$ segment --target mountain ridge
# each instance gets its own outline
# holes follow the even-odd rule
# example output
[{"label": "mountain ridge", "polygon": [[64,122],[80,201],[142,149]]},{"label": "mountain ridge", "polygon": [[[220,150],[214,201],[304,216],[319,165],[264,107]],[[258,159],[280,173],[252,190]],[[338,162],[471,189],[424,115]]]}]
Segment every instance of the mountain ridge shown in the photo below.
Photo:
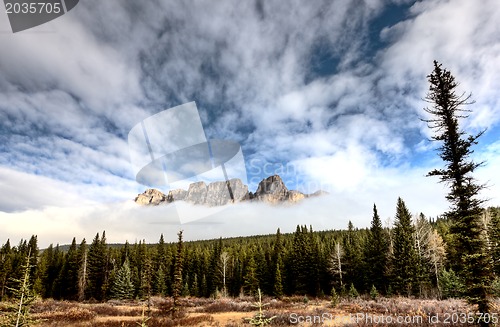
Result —
[{"label": "mountain ridge", "polygon": [[272,204],[287,203],[297,203],[308,197],[317,196],[327,193],[323,191],[318,191],[312,194],[305,194],[296,190],[288,190],[288,189],[279,175],[272,175],[262,180],[259,184],[255,192],[250,192],[247,186],[239,179],[233,179],[226,181],[220,181],[209,183],[208,185],[204,182],[195,182],[190,184],[187,190],[180,189],[170,190],[167,195],[156,189],[148,189],[144,192],[136,197],[134,201],[141,205],[155,205],[168,204],[177,201],[183,201],[197,205],[216,206],[226,205],[226,204],[246,201],[255,202],[263,202]]}]

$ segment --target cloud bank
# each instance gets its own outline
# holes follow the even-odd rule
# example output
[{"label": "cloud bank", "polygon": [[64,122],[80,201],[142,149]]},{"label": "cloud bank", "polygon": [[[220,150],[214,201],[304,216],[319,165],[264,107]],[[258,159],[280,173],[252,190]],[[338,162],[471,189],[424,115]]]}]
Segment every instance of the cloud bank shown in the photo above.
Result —
[{"label": "cloud bank", "polygon": [[[447,209],[444,186],[425,176],[426,172],[442,165],[429,141],[430,131],[419,118],[425,117],[422,109],[434,58],[455,74],[462,92],[472,92],[475,101],[470,118],[462,122],[465,129],[472,133],[488,128],[473,157],[488,163],[477,172],[478,179],[491,185],[482,195],[493,205],[500,205],[500,184],[496,172],[499,162],[500,27],[500,6],[496,0],[485,0],[479,5],[467,0],[393,1],[389,0],[292,2],[256,1],[235,4],[229,1],[211,2],[152,1],[148,2],[88,0],[61,18],[19,34],[0,33],[0,194],[4,195],[0,201],[0,240],[35,233],[31,226],[39,226],[39,237],[64,242],[64,230],[88,237],[107,226],[102,217],[122,213],[127,224],[118,225],[119,234],[131,239],[144,214],[134,209],[117,209],[145,188],[134,181],[126,138],[128,131],[140,121],[167,108],[196,100],[207,137],[239,141],[245,156],[251,190],[267,173],[294,166],[282,176],[289,187],[311,192],[323,187],[332,193],[317,210],[304,203],[304,223],[319,221],[317,225],[342,229],[351,217],[359,227],[369,226],[372,203],[377,203],[386,216],[392,216],[396,198],[401,195],[411,209],[434,217]],[[267,215],[261,207],[232,213],[243,220],[215,230],[234,236],[244,221]],[[156,239],[158,231],[145,226],[143,235]],[[0,31],[9,30],[6,15],[0,15]],[[270,210],[278,217],[295,214],[284,209],[282,215]]]}]

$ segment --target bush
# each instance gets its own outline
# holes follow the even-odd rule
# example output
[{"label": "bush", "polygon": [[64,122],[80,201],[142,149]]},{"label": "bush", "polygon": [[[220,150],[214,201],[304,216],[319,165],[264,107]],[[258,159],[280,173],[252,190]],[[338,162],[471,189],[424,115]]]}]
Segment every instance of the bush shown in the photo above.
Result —
[{"label": "bush", "polygon": [[377,290],[375,286],[373,284],[370,291],[370,297],[372,300],[376,300],[377,299],[379,295]]},{"label": "bush", "polygon": [[348,295],[350,299],[351,298],[357,298],[359,297],[359,293],[358,292],[352,283],[351,283]]},{"label": "bush", "polygon": [[332,287],[331,294],[331,305],[334,309],[339,303],[339,297],[334,287]]}]

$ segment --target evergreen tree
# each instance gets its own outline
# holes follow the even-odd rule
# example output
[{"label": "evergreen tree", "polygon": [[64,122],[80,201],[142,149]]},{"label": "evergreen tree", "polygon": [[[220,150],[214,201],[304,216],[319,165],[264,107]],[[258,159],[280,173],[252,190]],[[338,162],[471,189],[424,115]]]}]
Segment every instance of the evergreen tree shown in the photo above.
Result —
[{"label": "evergreen tree", "polygon": [[120,299],[132,299],[134,296],[134,286],[131,279],[131,272],[128,258],[127,256],[124,262],[115,275],[114,281],[111,287],[111,294],[113,298]]},{"label": "evergreen tree", "polygon": [[350,220],[348,224],[348,229],[343,240],[344,259],[343,262],[343,270],[345,273],[344,279],[346,284],[353,284],[358,288],[362,289],[363,283],[363,273],[362,260],[363,262],[361,247],[361,241],[356,232],[353,225]]},{"label": "evergreen tree", "polygon": [[365,281],[366,289],[373,285],[380,291],[387,290],[387,273],[386,269],[388,261],[389,245],[388,240],[388,236],[385,230],[383,229],[381,221],[377,211],[376,205],[374,203],[373,210],[373,217],[369,234],[368,235],[365,251],[365,268],[367,280]]},{"label": "evergreen tree", "polygon": [[153,264],[149,255],[146,253],[145,259],[142,271],[141,278],[142,297],[146,299],[147,299],[148,305],[148,311],[150,308],[150,299],[152,295],[153,287],[152,289],[153,283]]},{"label": "evergreen tree", "polygon": [[392,265],[395,282],[394,288],[398,293],[402,293],[409,296],[416,291],[418,284],[418,259],[415,247],[414,236],[415,238],[415,230],[411,220],[411,215],[404,202],[401,198],[398,198],[396,211],[395,224],[393,232],[394,236],[393,259]]},{"label": "evergreen tree", "polygon": [[251,295],[255,294],[257,290],[259,287],[259,281],[257,277],[257,268],[253,253],[250,253],[249,256],[248,261],[246,265],[245,272],[243,279],[243,289],[244,289],[246,293]]},{"label": "evergreen tree", "polygon": [[32,235],[27,245],[28,247],[28,251],[26,252],[30,253],[30,283],[32,286],[35,280],[38,262],[38,258],[39,252],[37,244],[38,244],[37,235]]},{"label": "evergreen tree", "polygon": [[500,210],[497,208],[489,208],[488,211],[491,216],[491,221],[490,219],[488,231],[490,243],[490,251],[492,259],[493,266],[493,270],[497,278],[500,277]]},{"label": "evergreen tree", "polygon": [[11,273],[12,269],[12,257],[13,257],[9,238],[0,250],[0,301],[5,300],[6,296],[8,278]]},{"label": "evergreen tree", "polygon": [[359,293],[358,292],[354,286],[355,285],[351,284],[349,290],[348,296],[351,298],[357,298],[359,297]]},{"label": "evergreen tree", "polygon": [[77,246],[75,237],[72,242],[65,257],[64,263],[59,278],[61,281],[61,288],[65,292],[62,294],[63,298],[70,300],[77,300],[78,290],[78,272],[79,268],[78,253]]},{"label": "evergreen tree", "polygon": [[[468,159],[472,153],[471,147],[477,143],[477,139],[484,133],[469,135],[459,128],[459,119],[467,117],[466,113],[471,111],[462,108],[469,103],[470,96],[457,95],[455,90],[458,85],[451,73],[434,60],[434,70],[428,77],[430,88],[425,100],[432,104],[432,108],[423,109],[434,117],[426,121],[430,128],[436,132],[432,139],[443,143],[439,150],[441,159],[446,163],[445,169],[436,169],[430,172],[428,176],[439,176],[441,181],[450,185],[450,190],[446,198],[453,205],[447,215],[453,223],[450,230],[454,237],[452,247],[456,249],[451,254],[451,259],[459,274],[466,282],[467,288],[466,295],[470,303],[477,304],[480,312],[489,312],[490,308],[488,295],[492,277],[490,259],[487,253],[483,229],[480,220],[482,200],[477,198],[479,191],[484,187],[475,181],[472,175],[481,164]],[[481,325],[487,325],[483,321]]]},{"label": "evergreen tree", "polygon": [[62,271],[63,266],[64,262],[64,253],[60,249],[57,243],[54,253],[54,260],[53,265],[51,271],[52,276],[53,274],[53,283],[51,289],[52,298],[57,299],[61,299],[64,291],[62,287],[63,280]]},{"label": "evergreen tree", "polygon": [[107,265],[106,260],[106,242],[105,233],[103,232],[102,238],[99,238],[99,233],[97,233],[90,246],[88,252],[86,269],[87,271],[87,277],[86,298],[90,299],[91,298],[100,301],[104,299],[104,289],[106,277],[106,272],[104,268]]},{"label": "evergreen tree", "polygon": [[167,291],[166,283],[165,282],[166,278],[164,265],[160,264],[154,275],[153,289],[154,293],[162,296],[166,295]]},{"label": "evergreen tree", "polygon": [[196,297],[200,297],[199,286],[198,287],[199,282],[198,280],[198,276],[195,272],[194,276],[193,281],[191,285],[190,292],[190,294]]},{"label": "evergreen tree", "polygon": [[55,281],[58,276],[59,272],[58,267],[58,259],[60,252],[57,245],[56,250],[51,243],[48,248],[42,254],[37,272],[37,276],[35,282],[35,292],[44,298],[53,298],[53,290]]},{"label": "evergreen tree", "polygon": [[282,257],[278,256],[276,264],[274,279],[273,289],[273,293],[277,298],[281,298],[283,295],[283,283],[281,275],[281,269],[282,265],[281,258]]},{"label": "evergreen tree", "polygon": [[213,245],[210,255],[207,278],[207,283],[208,295],[213,295],[220,284],[220,277],[219,268],[220,257],[222,250],[222,237]]},{"label": "evergreen tree", "polygon": [[179,304],[178,300],[182,293],[183,285],[182,277],[183,263],[183,247],[182,230],[178,232],[177,252],[176,252],[174,272],[173,296],[174,304],[174,311]]},{"label": "evergreen tree", "polygon": [[87,268],[87,249],[85,237],[81,242],[79,246],[77,256],[77,260],[79,264],[78,275],[78,300],[83,301],[85,297],[85,294],[87,286],[87,277],[88,273]]},{"label": "evergreen tree", "polygon": [[293,236],[292,249],[289,258],[290,275],[289,279],[291,282],[291,293],[316,295],[319,287],[319,271],[318,267],[319,261],[319,247],[316,239],[312,232],[312,226],[309,232],[306,226],[297,226],[296,230]]},{"label": "evergreen tree", "polygon": [[20,279],[13,279],[15,287],[11,289],[14,301],[14,305],[10,307],[11,311],[5,316],[0,317],[0,324],[3,326],[16,326],[14,327],[28,326],[34,322],[29,311],[32,303],[35,299],[35,297],[30,280],[32,279],[30,275],[32,270],[31,261],[31,248],[29,248],[24,262],[21,266],[23,274]]}]

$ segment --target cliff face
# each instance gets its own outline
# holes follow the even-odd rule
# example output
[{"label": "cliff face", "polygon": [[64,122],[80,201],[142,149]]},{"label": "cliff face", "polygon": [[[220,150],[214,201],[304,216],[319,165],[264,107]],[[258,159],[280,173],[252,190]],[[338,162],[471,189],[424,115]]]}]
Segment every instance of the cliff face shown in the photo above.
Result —
[{"label": "cliff face", "polygon": [[[159,191],[154,189],[149,189],[135,198],[135,202],[142,205],[156,205],[178,201],[185,201],[196,205],[217,206],[244,201],[254,201],[265,202],[273,204],[286,203],[296,203],[310,196],[294,190],[288,190],[280,176],[276,175],[267,178],[261,181],[255,193],[249,192],[247,185],[244,185],[240,179],[232,179],[227,182],[223,181],[207,184],[203,182],[198,182],[190,184],[188,190],[172,190],[166,195]],[[311,196],[316,195],[317,192]]]},{"label": "cliff face", "polygon": [[135,202],[142,205],[157,205],[161,203],[166,201],[166,196],[161,192],[155,189],[148,189],[143,193],[139,195],[135,198]]}]

